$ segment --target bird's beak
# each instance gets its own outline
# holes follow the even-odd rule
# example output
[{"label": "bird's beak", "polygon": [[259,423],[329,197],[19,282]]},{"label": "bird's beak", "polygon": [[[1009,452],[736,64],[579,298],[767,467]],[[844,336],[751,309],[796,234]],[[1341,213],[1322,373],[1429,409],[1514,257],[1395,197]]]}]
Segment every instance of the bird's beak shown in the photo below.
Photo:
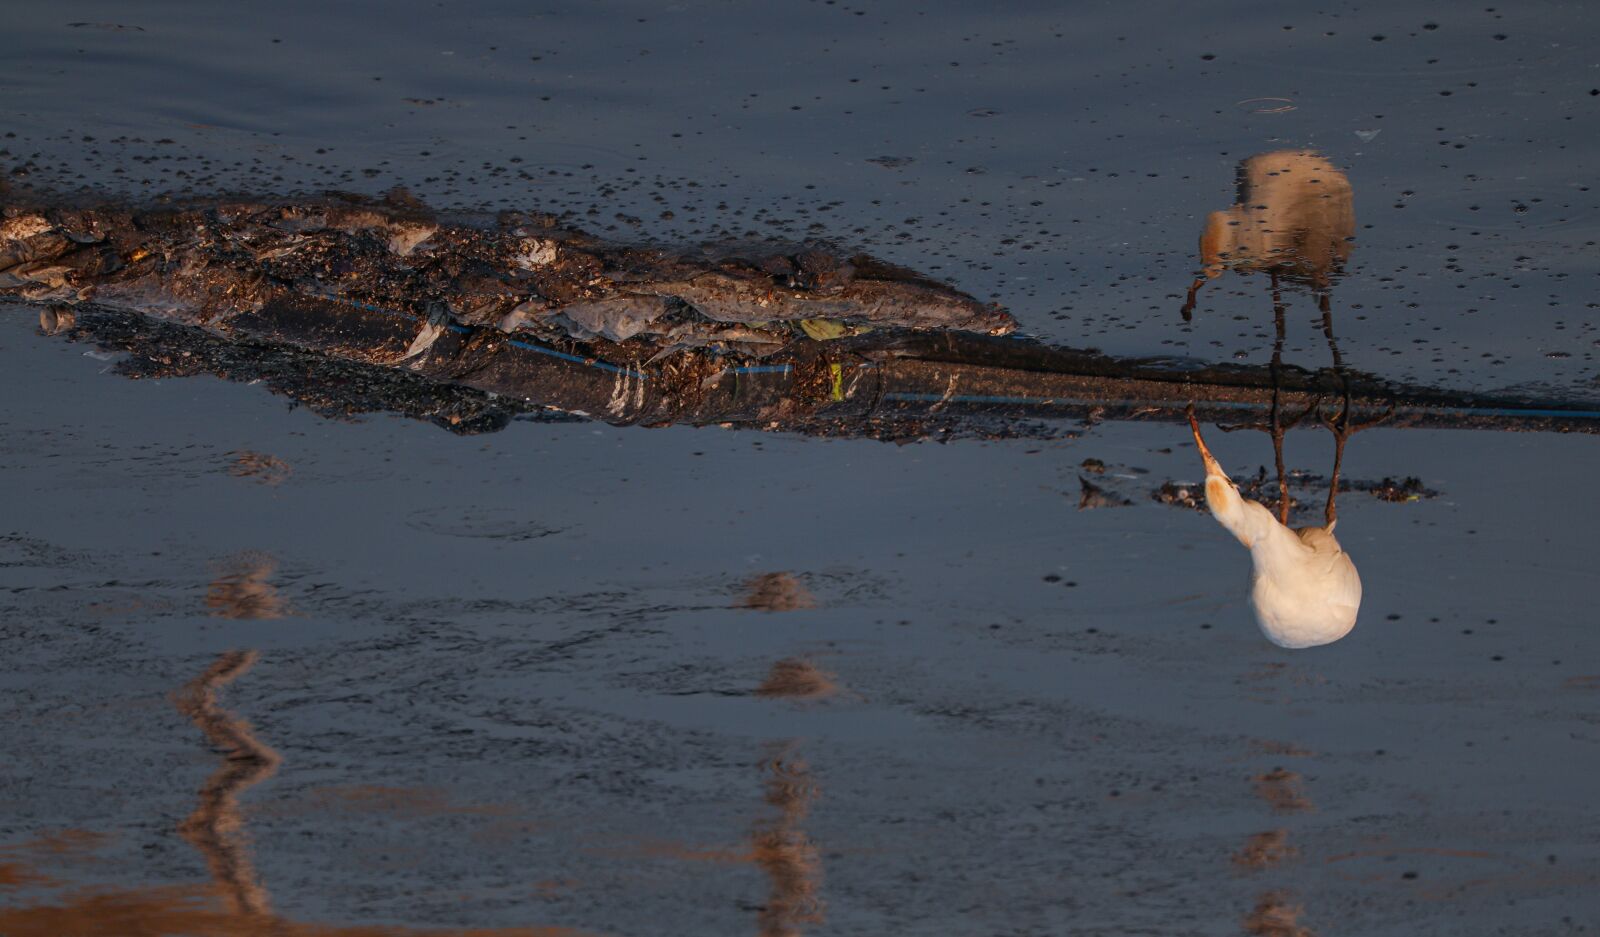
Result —
[{"label": "bird's beak", "polygon": [[1228,477],[1203,440],[1193,404],[1187,406],[1186,413],[1197,447],[1205,465],[1208,476]]}]

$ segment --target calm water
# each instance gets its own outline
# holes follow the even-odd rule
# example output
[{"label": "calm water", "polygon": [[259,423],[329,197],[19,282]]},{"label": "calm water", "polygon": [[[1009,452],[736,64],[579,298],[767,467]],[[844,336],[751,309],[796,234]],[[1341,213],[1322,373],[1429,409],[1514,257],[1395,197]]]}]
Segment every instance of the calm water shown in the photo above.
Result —
[{"label": "calm water", "polygon": [[[0,934],[1218,934],[1583,934],[1600,928],[1593,778],[1600,767],[1600,644],[1592,607],[1595,446],[1591,437],[1374,429],[1349,442],[1347,478],[1417,477],[1438,495],[1405,504],[1344,495],[1338,531],[1366,586],[1359,625],[1338,645],[1293,653],[1268,645],[1250,619],[1246,554],[1208,516],[1152,500],[1162,480],[1199,480],[1200,462],[1181,427],[1099,424],[1074,440],[890,444],[703,429],[528,423],[466,439],[395,417],[324,421],[257,387],[208,379],[128,382],[83,346],[35,335],[33,309],[0,306],[3,512],[0,535]],[[1274,343],[1266,277],[1227,273],[1201,290],[1191,323],[1180,315],[1208,213],[1231,208],[1238,162],[1256,153],[1313,147],[1350,178],[1357,235],[1330,305],[1344,362],[1387,377],[1469,389],[1525,387],[1592,400],[1597,385],[1596,19],[1582,3],[1436,9],[1406,2],[1305,12],[1261,4],[980,6],[791,4],[260,6],[65,4],[10,10],[0,47],[1,161],[23,184],[131,193],[410,188],[436,205],[550,208],[611,237],[828,236],[1003,301],[1032,336],[1111,352],[1265,363]],[[1319,368],[1329,356],[1314,298],[1289,290],[1285,360]],[[744,607],[752,578],[787,571],[813,601],[783,612]],[[1265,436],[1212,434],[1217,455],[1241,477],[1273,459]],[[1290,467],[1329,472],[1328,433],[1291,433]],[[1085,459],[1130,506],[1078,511]]]}]

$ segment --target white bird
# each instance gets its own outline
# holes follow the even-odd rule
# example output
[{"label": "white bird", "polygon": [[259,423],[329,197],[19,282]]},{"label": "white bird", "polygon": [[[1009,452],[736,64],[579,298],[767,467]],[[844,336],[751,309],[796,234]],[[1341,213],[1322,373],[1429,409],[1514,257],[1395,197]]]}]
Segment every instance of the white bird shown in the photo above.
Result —
[{"label": "white bird", "polygon": [[1205,491],[1207,504],[1214,517],[1252,553],[1251,601],[1259,627],[1268,640],[1281,647],[1298,649],[1328,644],[1345,637],[1355,626],[1361,598],[1361,584],[1355,565],[1332,534],[1337,520],[1330,516],[1326,526],[1290,529],[1259,503],[1244,499],[1207,447],[1191,405],[1187,416],[1207,472]]}]

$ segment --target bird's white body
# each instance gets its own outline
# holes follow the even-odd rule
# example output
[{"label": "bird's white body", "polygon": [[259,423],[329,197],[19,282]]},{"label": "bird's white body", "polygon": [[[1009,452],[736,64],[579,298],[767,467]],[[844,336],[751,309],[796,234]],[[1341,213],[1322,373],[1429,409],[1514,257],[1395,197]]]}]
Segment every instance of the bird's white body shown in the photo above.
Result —
[{"label": "bird's white body", "polygon": [[1260,504],[1243,498],[1200,439],[1197,425],[1194,433],[1207,467],[1206,500],[1212,515],[1250,551],[1252,560],[1251,601],[1259,627],[1268,640],[1284,648],[1304,648],[1332,643],[1347,635],[1354,628],[1361,600],[1361,582],[1353,561],[1342,549],[1333,533],[1334,524],[1290,530]]}]

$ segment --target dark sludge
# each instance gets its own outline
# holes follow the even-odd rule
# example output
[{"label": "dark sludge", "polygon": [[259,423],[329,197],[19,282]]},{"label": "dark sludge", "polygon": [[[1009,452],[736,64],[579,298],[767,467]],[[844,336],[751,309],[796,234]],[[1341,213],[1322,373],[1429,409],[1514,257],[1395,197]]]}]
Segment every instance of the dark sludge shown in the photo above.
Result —
[{"label": "dark sludge", "polygon": [[[399,192],[380,201],[344,196],[281,202],[239,200],[133,208],[114,204],[60,209],[8,194],[0,232],[0,293],[44,305],[47,328],[135,353],[131,375],[196,371],[260,379],[325,413],[394,410],[466,432],[498,429],[515,416],[554,411],[621,424],[730,424],[813,434],[903,439],[957,433],[1050,435],[1066,421],[1181,420],[1192,401],[1205,419],[1246,423],[1280,410],[1342,409],[1356,421],[1386,420],[1388,425],[1596,432],[1600,405],[1513,395],[1475,395],[1397,384],[1357,372],[1117,358],[1009,336],[1016,324],[1004,311],[908,270],[820,245],[666,248],[605,242],[538,215],[440,216]],[[162,344],[184,344],[193,363],[174,365]]]}]

